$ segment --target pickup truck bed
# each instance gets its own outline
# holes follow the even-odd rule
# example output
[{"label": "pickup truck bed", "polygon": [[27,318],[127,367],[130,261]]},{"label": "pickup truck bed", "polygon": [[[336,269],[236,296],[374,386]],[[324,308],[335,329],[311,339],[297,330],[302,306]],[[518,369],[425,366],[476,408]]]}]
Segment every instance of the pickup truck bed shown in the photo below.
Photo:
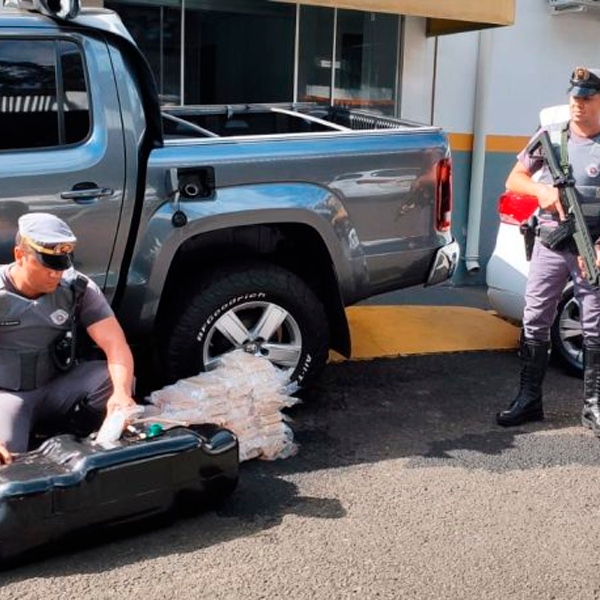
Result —
[{"label": "pickup truck bed", "polygon": [[417,124],[405,122],[390,118],[373,115],[364,112],[337,107],[323,107],[312,104],[282,104],[278,105],[251,105],[163,108],[164,132],[167,139],[182,137],[223,137],[326,132],[339,131],[416,128]]}]

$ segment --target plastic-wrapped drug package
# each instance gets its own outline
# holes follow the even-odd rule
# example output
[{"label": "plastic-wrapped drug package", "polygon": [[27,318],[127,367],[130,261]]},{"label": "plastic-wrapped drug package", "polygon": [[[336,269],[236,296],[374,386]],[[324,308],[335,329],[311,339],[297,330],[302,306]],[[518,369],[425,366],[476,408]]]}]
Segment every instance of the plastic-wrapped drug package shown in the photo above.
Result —
[{"label": "plastic-wrapped drug package", "polygon": [[152,417],[158,421],[162,418],[196,424],[211,423],[217,424],[233,431],[238,438],[241,461],[257,458],[272,460],[289,457],[297,452],[293,432],[285,421],[290,419],[280,411],[285,408],[292,406],[299,401],[291,395],[295,389],[293,385],[288,385],[282,372],[266,359],[237,350],[224,356],[219,366],[212,371],[181,380],[160,390],[151,393],[150,401],[160,413]]}]

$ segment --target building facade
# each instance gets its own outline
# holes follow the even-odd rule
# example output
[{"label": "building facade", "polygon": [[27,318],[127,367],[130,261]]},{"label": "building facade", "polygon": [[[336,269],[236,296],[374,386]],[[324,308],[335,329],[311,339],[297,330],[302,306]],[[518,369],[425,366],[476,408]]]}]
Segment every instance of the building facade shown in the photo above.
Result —
[{"label": "building facade", "polygon": [[[479,0],[446,0],[448,6],[437,20],[411,13],[416,5],[421,11],[431,0],[346,0],[341,2],[314,0],[305,3],[265,0],[105,0],[104,5],[118,12],[149,61],[156,77],[163,102],[178,105],[294,102],[320,102],[349,106],[429,123],[433,118],[432,108],[436,44],[427,31],[437,25],[440,29],[454,22],[449,17],[465,17],[458,28],[482,26],[475,18],[497,18],[484,13],[468,15],[469,4],[493,4]],[[345,8],[338,5],[375,6],[375,12]],[[509,7],[515,0],[495,0]],[[439,14],[434,4],[425,13]]]},{"label": "building facade", "polygon": [[541,108],[568,103],[569,77],[575,66],[600,67],[600,7],[577,7],[574,0],[571,10],[553,12],[549,0],[517,0],[514,26],[504,27],[441,37],[437,40],[437,66],[435,71],[433,121],[449,133],[453,154],[455,199],[453,231],[462,246],[462,266],[453,280],[462,283],[484,283],[485,267],[494,247],[498,225],[497,204],[499,195],[504,191],[504,183],[520,152],[536,129]]},{"label": "building facade", "polygon": [[401,17],[397,15],[278,3],[267,0],[165,0],[138,2],[134,0],[109,0],[104,5],[118,12],[152,66],[163,102],[184,105],[208,104],[273,103],[299,101],[331,103],[358,106],[392,115],[398,113]]}]

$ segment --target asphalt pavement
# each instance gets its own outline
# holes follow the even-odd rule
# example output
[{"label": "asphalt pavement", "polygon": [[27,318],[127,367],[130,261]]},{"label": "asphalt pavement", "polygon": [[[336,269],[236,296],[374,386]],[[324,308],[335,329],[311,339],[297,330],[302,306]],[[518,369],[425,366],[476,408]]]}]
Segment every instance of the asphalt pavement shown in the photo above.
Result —
[{"label": "asphalt pavement", "polygon": [[406,357],[331,364],[301,405],[291,410],[300,450],[296,457],[271,463],[254,461],[242,465],[239,488],[218,510],[91,547],[71,549],[0,574],[0,599],[200,599],[408,599],[575,599],[600,598],[600,519],[600,441],[579,425],[581,382],[552,365],[548,374],[546,390],[547,421],[506,430],[495,425],[493,415],[510,400],[516,389],[518,360],[514,352],[489,351]]}]

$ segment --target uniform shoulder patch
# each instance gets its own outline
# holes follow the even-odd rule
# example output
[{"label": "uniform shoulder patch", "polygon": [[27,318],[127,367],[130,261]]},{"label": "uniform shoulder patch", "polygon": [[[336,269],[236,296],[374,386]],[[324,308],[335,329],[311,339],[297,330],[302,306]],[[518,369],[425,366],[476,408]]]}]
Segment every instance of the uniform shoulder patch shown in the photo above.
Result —
[{"label": "uniform shoulder patch", "polygon": [[598,164],[596,164],[592,163],[587,166],[586,171],[587,175],[591,178],[593,178],[597,177],[600,173],[600,168]]}]

